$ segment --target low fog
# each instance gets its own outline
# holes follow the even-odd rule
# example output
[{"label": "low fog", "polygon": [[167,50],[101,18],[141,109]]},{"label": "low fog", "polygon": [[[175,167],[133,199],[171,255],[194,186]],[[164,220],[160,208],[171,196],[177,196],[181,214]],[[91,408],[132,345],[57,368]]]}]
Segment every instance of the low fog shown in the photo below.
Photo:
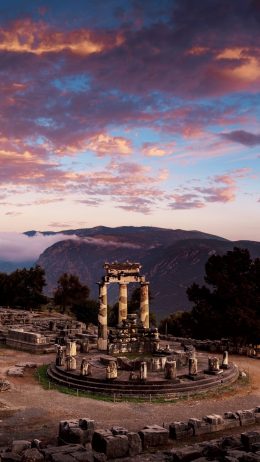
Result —
[{"label": "low fog", "polygon": [[107,240],[100,238],[90,238],[92,237],[81,238],[75,235],[66,235],[61,233],[53,235],[44,235],[40,233],[36,233],[33,237],[29,237],[26,235],[13,232],[0,232],[0,260],[8,262],[19,262],[36,261],[41,253],[47,248],[59,241],[71,239],[79,240],[83,240],[89,244],[110,247],[117,247],[140,248],[140,246],[132,243],[112,241],[113,240]]},{"label": "low fog", "polygon": [[72,239],[78,239],[78,237],[74,235],[69,235],[59,234],[47,236],[43,235],[39,233],[36,233],[35,236],[29,237],[26,235],[13,232],[0,232],[0,260],[5,261],[15,262],[28,261],[36,261],[41,253],[48,247],[59,241],[63,240]]}]

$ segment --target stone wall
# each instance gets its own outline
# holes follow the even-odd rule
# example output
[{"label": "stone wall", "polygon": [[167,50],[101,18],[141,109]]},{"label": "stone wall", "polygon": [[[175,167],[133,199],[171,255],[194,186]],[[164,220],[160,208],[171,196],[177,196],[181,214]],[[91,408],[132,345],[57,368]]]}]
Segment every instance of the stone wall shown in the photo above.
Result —
[{"label": "stone wall", "polygon": [[256,359],[260,359],[260,345],[254,346],[239,346],[226,339],[214,340],[207,339],[203,340],[188,338],[180,337],[176,337],[172,335],[160,335],[160,339],[174,342],[179,343],[183,346],[187,346],[191,345],[200,350],[204,351],[208,351],[212,353],[217,352],[222,352],[227,351],[231,354],[237,354],[252,357]]}]

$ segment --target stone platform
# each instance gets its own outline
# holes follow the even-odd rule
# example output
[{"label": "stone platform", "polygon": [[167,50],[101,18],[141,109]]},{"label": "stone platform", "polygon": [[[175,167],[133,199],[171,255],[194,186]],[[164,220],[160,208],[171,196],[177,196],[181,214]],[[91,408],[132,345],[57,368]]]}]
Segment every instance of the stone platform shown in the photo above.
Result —
[{"label": "stone platform", "polygon": [[116,395],[116,397],[137,397],[142,398],[151,396],[152,397],[169,399],[193,395],[199,393],[203,393],[231,383],[237,380],[239,373],[238,368],[233,364],[219,376],[203,374],[203,367],[204,361],[202,361],[201,368],[199,372],[200,380],[197,381],[192,378],[187,376],[187,372],[183,369],[178,371],[178,380],[165,380],[163,372],[153,372],[149,371],[146,381],[134,380],[129,380],[129,372],[119,370],[118,379],[106,380],[105,368],[92,363],[92,376],[81,376],[79,370],[71,371],[66,371],[64,367],[51,364],[48,369],[47,373],[50,380],[60,385],[94,394],[111,395]]}]

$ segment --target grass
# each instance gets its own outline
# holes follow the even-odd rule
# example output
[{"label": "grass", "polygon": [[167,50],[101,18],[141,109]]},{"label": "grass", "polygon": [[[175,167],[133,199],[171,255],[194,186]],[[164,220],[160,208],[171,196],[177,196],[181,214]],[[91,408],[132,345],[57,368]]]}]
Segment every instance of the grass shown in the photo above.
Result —
[{"label": "grass", "polygon": [[42,365],[35,370],[35,375],[42,387],[46,390],[55,390],[59,392],[73,396],[95,399],[100,401],[115,402],[147,403],[160,404],[175,404],[181,401],[198,400],[212,399],[221,397],[225,394],[235,393],[239,388],[247,386],[251,383],[249,374],[244,378],[240,376],[235,383],[206,392],[189,395],[189,394],[178,397],[173,397],[168,399],[163,397],[155,397],[153,398],[149,395],[143,398],[139,397],[124,397],[113,395],[112,396],[100,394],[87,392],[60,385],[50,381],[47,375],[48,365]]}]

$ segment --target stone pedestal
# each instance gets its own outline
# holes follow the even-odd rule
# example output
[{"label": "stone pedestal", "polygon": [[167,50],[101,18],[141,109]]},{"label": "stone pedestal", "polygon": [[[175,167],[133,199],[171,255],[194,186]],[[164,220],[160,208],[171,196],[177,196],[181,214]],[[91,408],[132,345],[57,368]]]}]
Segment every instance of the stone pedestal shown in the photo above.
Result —
[{"label": "stone pedestal", "polygon": [[65,352],[62,346],[58,346],[56,358],[56,366],[64,366],[65,364]]},{"label": "stone pedestal", "polygon": [[196,376],[198,372],[197,361],[197,359],[195,358],[189,358],[189,375],[192,376]]},{"label": "stone pedestal", "polygon": [[141,283],[140,292],[140,320],[143,325],[143,327],[148,328],[149,328],[149,283],[147,282],[143,282]]},{"label": "stone pedestal", "polygon": [[116,379],[117,377],[117,365],[115,361],[111,361],[108,365],[106,369],[106,378],[107,380]]},{"label": "stone pedestal", "polygon": [[140,379],[141,381],[145,381],[147,378],[147,363],[145,362],[141,362],[140,367]]},{"label": "stone pedestal", "polygon": [[83,376],[87,376],[91,375],[91,367],[90,363],[85,359],[87,358],[83,358],[81,364],[80,371],[80,375]]},{"label": "stone pedestal", "polygon": [[177,376],[177,371],[176,366],[177,368],[176,361],[166,361],[165,366],[165,378],[168,380],[176,380]]},{"label": "stone pedestal", "polygon": [[67,371],[71,371],[76,370],[77,367],[76,362],[76,358],[72,356],[66,356],[66,369]]},{"label": "stone pedestal", "polygon": [[118,318],[118,323],[120,324],[122,321],[123,320],[127,318],[127,284],[125,283],[119,283],[119,299]]},{"label": "stone pedestal", "polygon": [[219,359],[216,357],[209,357],[208,360],[208,369],[206,372],[209,374],[216,375],[222,373],[224,372],[222,371],[224,370],[220,369],[219,363]]},{"label": "stone pedestal", "polygon": [[77,351],[76,342],[74,341],[68,341],[66,345],[66,355],[69,356],[75,356],[77,355]]},{"label": "stone pedestal", "polygon": [[108,338],[107,329],[107,287],[106,283],[99,283],[99,303],[98,324],[98,349],[102,351],[106,351],[107,349],[107,336]]}]

